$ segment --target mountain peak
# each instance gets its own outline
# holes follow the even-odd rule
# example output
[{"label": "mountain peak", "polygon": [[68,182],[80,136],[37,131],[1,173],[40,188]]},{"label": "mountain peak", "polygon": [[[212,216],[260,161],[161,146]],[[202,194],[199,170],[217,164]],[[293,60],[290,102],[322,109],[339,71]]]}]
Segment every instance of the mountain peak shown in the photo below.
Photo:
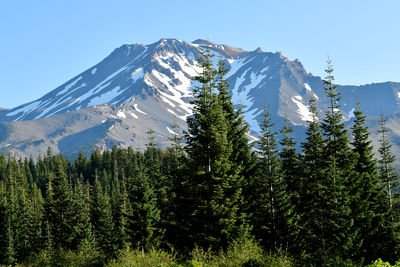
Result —
[{"label": "mountain peak", "polygon": [[192,42],[193,44],[208,45],[213,45],[215,44],[207,40],[202,39],[198,39]]},{"label": "mountain peak", "polygon": [[154,43],[154,44],[158,45],[167,44],[172,44],[181,43],[185,42],[174,38],[161,38],[160,40]]},{"label": "mountain peak", "polygon": [[202,39],[198,39],[190,43],[193,44],[203,46],[211,46],[209,47],[217,51],[221,54],[228,57],[234,57],[239,56],[245,53],[247,53],[247,51],[243,50],[244,49],[234,47],[224,44],[216,44],[206,40]]}]

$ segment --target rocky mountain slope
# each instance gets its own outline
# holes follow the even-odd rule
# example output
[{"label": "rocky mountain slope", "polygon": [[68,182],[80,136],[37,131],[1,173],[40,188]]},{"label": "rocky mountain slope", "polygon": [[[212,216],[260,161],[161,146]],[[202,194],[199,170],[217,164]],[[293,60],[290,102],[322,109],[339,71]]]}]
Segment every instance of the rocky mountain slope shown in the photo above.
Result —
[{"label": "rocky mountain slope", "polygon": [[[0,151],[35,156],[46,151],[48,146],[52,147],[53,151],[73,155],[81,150],[89,153],[95,146],[102,149],[116,145],[143,148],[146,142],[146,133],[150,128],[155,130],[157,142],[165,146],[172,132],[171,126],[175,116],[182,129],[185,129],[185,119],[191,112],[192,87],[191,78],[201,72],[196,63],[205,47],[210,45],[216,62],[221,56],[229,70],[227,77],[231,86],[232,98],[235,104],[243,108],[245,118],[249,124],[254,136],[260,129],[257,123],[261,122],[264,103],[268,104],[277,128],[281,127],[285,112],[293,124],[300,130],[297,138],[301,141],[301,133],[309,118],[308,102],[312,94],[316,99],[322,116],[327,104],[321,78],[308,73],[298,59],[291,61],[279,53],[262,52],[259,48],[253,51],[246,51],[226,45],[218,45],[202,40],[197,40],[191,43],[172,39],[163,39],[150,45],[124,45],[116,49],[102,61],[35,101],[7,110],[0,110]],[[342,108],[345,120],[350,122],[357,98],[361,103],[361,107],[370,118],[370,125],[374,130],[378,115],[383,112],[388,118],[388,126],[392,128],[392,139],[396,145],[395,151],[400,154],[400,132],[398,128],[400,105],[400,83],[388,82],[357,86],[338,86],[338,91],[342,93]]]}]

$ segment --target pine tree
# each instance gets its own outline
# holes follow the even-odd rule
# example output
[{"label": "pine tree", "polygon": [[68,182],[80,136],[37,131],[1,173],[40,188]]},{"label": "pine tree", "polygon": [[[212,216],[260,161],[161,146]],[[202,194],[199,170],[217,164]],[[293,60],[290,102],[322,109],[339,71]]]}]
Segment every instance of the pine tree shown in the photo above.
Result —
[{"label": "pine tree", "polygon": [[186,148],[189,158],[190,173],[185,174],[186,182],[192,196],[187,201],[185,205],[189,206],[190,213],[188,234],[192,242],[206,248],[222,248],[227,247],[228,243],[245,233],[247,229],[239,215],[241,195],[239,169],[235,172],[230,158],[232,153],[232,143],[228,141],[229,124],[225,116],[224,111],[218,96],[215,92],[217,88],[216,83],[217,71],[212,64],[209,48],[198,63],[202,69],[202,74],[193,79],[201,84],[194,89],[195,100],[193,102],[193,116],[187,118],[188,128],[186,135],[187,144]]},{"label": "pine tree", "polygon": [[113,239],[113,224],[111,210],[110,200],[108,195],[104,193],[100,182],[96,176],[95,179],[91,194],[90,205],[90,211],[91,223],[93,228],[93,232],[96,243],[97,246],[100,250],[106,257],[110,257],[114,254]]},{"label": "pine tree", "polygon": [[347,132],[342,121],[342,115],[339,110],[340,106],[338,103],[341,98],[340,94],[335,90],[337,86],[333,84],[333,70],[330,59],[328,59],[328,66],[326,70],[327,76],[324,81],[325,89],[329,102],[328,109],[321,126],[325,135],[324,160],[324,174],[323,181],[325,189],[323,192],[323,197],[326,207],[322,215],[325,226],[326,244],[325,250],[328,254],[343,257],[347,257],[347,253],[349,253],[353,245],[354,233],[350,231],[352,224],[352,218],[350,217],[349,194],[346,187],[348,180],[352,173],[354,161],[347,136]]},{"label": "pine tree", "polygon": [[7,175],[7,160],[4,153],[3,153],[1,154],[0,155],[0,181],[4,180]]},{"label": "pine tree", "polygon": [[283,177],[287,186],[287,191],[289,195],[291,200],[291,204],[295,207],[299,206],[299,202],[300,180],[299,182],[300,174],[299,176],[300,170],[299,171],[300,164],[300,160],[295,148],[296,144],[294,140],[290,135],[293,131],[293,129],[290,125],[286,114],[284,127],[280,131],[284,136],[280,142],[281,148],[279,155],[281,162],[281,168]]},{"label": "pine tree", "polygon": [[320,128],[316,102],[315,98],[310,98],[310,111],[312,115],[312,119],[309,123],[306,133],[306,138],[302,145],[302,166],[301,181],[299,191],[300,203],[297,210],[299,217],[299,235],[300,245],[303,249],[299,256],[303,260],[309,264],[318,265],[322,265],[325,252],[326,243],[325,230],[323,218],[323,212],[326,207],[324,202],[323,193],[326,189],[322,179],[324,176],[324,166],[323,159],[324,141],[321,128]]},{"label": "pine tree", "polygon": [[380,157],[379,162],[380,178],[384,185],[386,189],[388,203],[391,209],[393,208],[393,191],[398,185],[398,179],[399,181],[398,175],[395,171],[393,164],[395,161],[395,156],[391,152],[391,145],[388,139],[389,130],[386,126],[386,122],[382,113],[380,119],[380,130],[378,130],[380,137],[380,145],[379,150]]},{"label": "pine tree", "polygon": [[121,184],[117,193],[116,199],[113,208],[114,233],[114,235],[117,249],[123,249],[127,247],[128,243],[128,236],[127,232],[128,224],[128,217],[132,214],[130,202],[129,202],[127,186],[124,178],[121,182]]},{"label": "pine tree", "polygon": [[352,129],[353,139],[351,143],[353,148],[352,148],[356,161],[354,166],[355,174],[351,176],[348,182],[348,186],[350,189],[351,203],[350,201],[351,212],[351,216],[354,220],[354,225],[351,230],[356,233],[356,239],[352,248],[353,258],[359,260],[363,258],[368,262],[383,256],[382,249],[378,240],[382,239],[383,227],[383,223],[388,212],[384,202],[384,193],[379,183],[379,179],[377,171],[377,164],[374,157],[373,148],[369,139],[369,134],[367,126],[365,126],[365,119],[366,117],[360,109],[358,102],[357,107],[354,113],[355,119]]},{"label": "pine tree", "polygon": [[46,251],[51,255],[53,255],[55,251],[53,236],[52,226],[50,220],[52,219],[48,217],[50,217],[57,213],[54,209],[54,195],[52,183],[52,180],[50,179],[47,185],[45,203],[44,202],[44,207],[45,211],[43,221],[44,219],[43,240],[44,238],[45,247]]},{"label": "pine tree", "polygon": [[162,212],[161,216],[166,218],[166,223],[165,227],[166,231],[166,239],[168,243],[173,244],[176,249],[183,250],[192,246],[189,244],[192,243],[188,239],[190,215],[192,211],[188,199],[192,198],[190,190],[188,190],[188,182],[187,175],[190,171],[188,167],[186,155],[184,153],[184,148],[182,142],[184,138],[179,136],[179,127],[175,119],[172,128],[174,133],[170,140],[172,144],[168,149],[167,159],[168,165],[167,172],[168,180],[170,183],[168,194],[168,207]]},{"label": "pine tree", "polygon": [[251,154],[251,147],[249,144],[249,140],[246,135],[249,131],[249,128],[243,117],[243,112],[240,107],[236,112],[232,102],[232,98],[229,91],[229,85],[224,75],[229,71],[225,67],[224,62],[220,58],[218,65],[217,75],[218,79],[216,84],[218,91],[218,99],[222,107],[228,126],[227,138],[232,147],[232,151],[230,156],[230,160],[234,166],[233,169],[240,169],[241,176],[248,176],[252,174],[257,161],[255,154]]},{"label": "pine tree", "polygon": [[171,169],[179,168],[179,160],[184,154],[184,150],[182,142],[183,142],[183,136],[181,136],[180,132],[180,128],[176,120],[178,118],[174,117],[174,119],[172,127],[172,133],[173,131],[172,137],[169,137],[169,141],[170,140],[172,144],[171,145],[167,150],[168,150],[169,154],[172,158],[172,160],[170,159],[169,163],[173,165]]},{"label": "pine tree", "polygon": [[8,220],[7,231],[7,242],[6,259],[6,263],[11,266],[15,265],[16,261],[16,257],[15,244],[14,238],[15,232],[14,234],[13,228],[11,223],[11,219],[9,216]]},{"label": "pine tree", "polygon": [[5,259],[6,259],[7,237],[7,229],[8,225],[7,214],[7,210],[6,189],[5,182],[2,178],[0,181],[0,264],[6,264]]},{"label": "pine tree", "polygon": [[385,218],[384,231],[384,237],[381,242],[383,245],[384,254],[383,258],[393,261],[397,260],[398,256],[397,252],[400,247],[400,211],[398,187],[399,183],[399,177],[394,168],[393,165],[395,158],[391,151],[391,145],[388,138],[389,136],[389,130],[386,126],[386,122],[382,113],[380,119],[380,128],[378,131],[380,135],[380,146],[378,150],[379,154],[379,179],[381,184],[385,191],[384,201],[386,205],[386,210],[389,210],[388,214]]},{"label": "pine tree", "polygon": [[178,185],[180,181],[185,159],[183,144],[182,145],[183,138],[180,132],[180,128],[175,117],[172,127],[172,137],[168,137],[172,144],[167,149],[167,151],[164,163],[166,172],[165,187],[166,185],[166,195],[167,197],[160,208],[161,216],[161,224],[163,229],[165,229],[165,240],[162,240],[164,244],[177,242],[174,242],[178,229],[176,216],[177,212],[175,208],[179,207],[178,199],[176,194],[179,190]]},{"label": "pine tree", "polygon": [[290,125],[288,119],[286,114],[284,126],[280,131],[284,136],[280,143],[281,147],[281,151],[279,152],[279,156],[281,164],[281,173],[283,181],[286,186],[286,194],[290,201],[290,206],[292,210],[289,215],[290,215],[290,228],[287,234],[288,235],[286,238],[289,245],[290,245],[291,251],[298,253],[299,249],[301,250],[297,239],[299,230],[298,223],[299,219],[300,191],[301,184],[300,177],[300,160],[295,147],[296,144],[294,140],[290,135],[293,131],[293,129]]},{"label": "pine tree", "polygon": [[47,196],[45,203],[46,216],[45,220],[49,222],[53,244],[55,249],[63,248],[66,249],[74,249],[75,243],[76,233],[75,229],[76,215],[72,191],[69,183],[65,174],[65,170],[60,161],[58,159],[55,167],[56,171],[55,177],[49,181]]},{"label": "pine tree", "polygon": [[128,190],[129,196],[129,201],[131,205],[131,210],[127,222],[128,227],[127,232],[129,236],[131,244],[135,247],[139,247],[147,250],[152,245],[158,245],[158,238],[160,235],[157,231],[156,225],[160,218],[160,212],[157,206],[157,199],[151,182],[145,171],[144,165],[141,166],[138,166],[137,174],[129,180]]},{"label": "pine tree", "polygon": [[80,177],[82,178],[78,179],[74,189],[73,202],[76,213],[75,229],[76,235],[74,247],[78,248],[85,239],[89,241],[92,236],[92,226],[90,220],[90,188],[89,184],[82,184],[84,178]]},{"label": "pine tree", "polygon": [[44,206],[44,201],[40,190],[35,183],[33,184],[29,192],[28,200],[27,219],[27,232],[28,236],[27,239],[27,243],[25,246],[29,247],[29,253],[37,253],[42,248],[41,243],[43,233],[42,232],[43,226]]},{"label": "pine tree", "polygon": [[154,133],[154,130],[150,129],[147,133],[148,144],[147,142],[146,147],[144,154],[145,158],[145,162],[146,168],[148,172],[148,175],[155,186],[159,182],[161,175],[161,166],[162,164],[161,159],[160,150],[156,148]]},{"label": "pine tree", "polygon": [[8,179],[6,185],[8,196],[8,205],[7,217],[10,229],[8,229],[8,251],[13,254],[12,257],[17,262],[28,255],[30,248],[29,240],[28,217],[28,206],[27,202],[28,184],[22,170],[22,165],[20,160],[18,163],[14,157],[9,157],[7,169],[8,173]]},{"label": "pine tree", "polygon": [[265,104],[264,118],[263,122],[260,126],[261,130],[261,136],[259,141],[260,151],[259,171],[256,180],[256,192],[254,192],[254,199],[252,203],[252,222],[254,227],[253,231],[256,237],[262,240],[261,243],[268,249],[273,250],[288,246],[289,239],[292,222],[293,208],[291,207],[289,195],[286,190],[287,186],[282,176],[281,167],[278,155],[278,151],[276,137],[277,133],[272,130],[273,124],[271,120],[271,116]]},{"label": "pine tree", "polygon": [[227,141],[232,146],[232,150],[230,154],[229,160],[232,165],[231,169],[233,174],[238,173],[239,177],[237,183],[240,187],[242,191],[243,200],[239,201],[242,203],[240,209],[241,215],[241,219],[245,221],[245,214],[247,214],[249,209],[248,199],[253,190],[252,186],[256,168],[255,167],[257,163],[257,158],[256,154],[251,152],[252,147],[249,143],[247,135],[250,131],[248,125],[244,119],[241,106],[236,112],[232,102],[232,98],[229,89],[229,85],[225,77],[227,70],[224,62],[220,57],[217,68],[217,79],[216,86],[218,90],[218,100],[222,106],[223,111],[227,124]]}]

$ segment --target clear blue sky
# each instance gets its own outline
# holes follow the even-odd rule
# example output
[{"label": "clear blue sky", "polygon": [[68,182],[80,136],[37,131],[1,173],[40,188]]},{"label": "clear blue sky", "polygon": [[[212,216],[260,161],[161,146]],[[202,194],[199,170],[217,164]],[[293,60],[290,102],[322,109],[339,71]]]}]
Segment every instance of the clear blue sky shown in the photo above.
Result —
[{"label": "clear blue sky", "polygon": [[187,41],[192,41],[199,38],[251,50],[261,47],[265,51],[275,52],[280,51],[291,60],[298,58],[309,72],[319,76],[323,75],[327,53],[331,57],[334,65],[336,81],[342,84],[362,84],[387,81],[400,81],[400,0],[330,0],[300,1],[296,0],[246,1],[203,0],[199,1],[183,0],[154,0],[150,1],[118,0],[109,1],[103,0],[40,0],[36,1],[2,0],[0,6],[0,107],[13,107],[33,100],[41,96],[97,63],[110,53],[115,48],[127,43],[152,43],[164,37],[176,38]]}]

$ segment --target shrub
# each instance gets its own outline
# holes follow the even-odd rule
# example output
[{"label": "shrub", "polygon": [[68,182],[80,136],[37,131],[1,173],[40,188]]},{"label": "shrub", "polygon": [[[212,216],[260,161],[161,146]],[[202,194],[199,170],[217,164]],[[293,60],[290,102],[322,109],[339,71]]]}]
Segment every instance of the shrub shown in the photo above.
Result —
[{"label": "shrub", "polygon": [[227,267],[234,267],[238,266],[249,267],[269,266],[273,267],[276,266],[285,267],[294,265],[291,259],[284,253],[280,251],[274,254],[265,254],[260,246],[252,240],[246,239],[242,239],[234,242],[230,245],[226,251],[221,251],[217,254],[213,254],[210,250],[206,251],[196,247],[192,253],[192,259],[189,266],[198,267],[212,266]]},{"label": "shrub", "polygon": [[171,266],[178,267],[179,265],[175,263],[175,253],[172,251],[171,253],[161,250],[153,248],[146,252],[144,250],[138,249],[132,250],[128,248],[128,249],[121,251],[117,259],[112,261],[108,266],[113,266],[117,267],[121,266],[128,266],[153,267],[157,266],[162,267],[169,267]]}]

